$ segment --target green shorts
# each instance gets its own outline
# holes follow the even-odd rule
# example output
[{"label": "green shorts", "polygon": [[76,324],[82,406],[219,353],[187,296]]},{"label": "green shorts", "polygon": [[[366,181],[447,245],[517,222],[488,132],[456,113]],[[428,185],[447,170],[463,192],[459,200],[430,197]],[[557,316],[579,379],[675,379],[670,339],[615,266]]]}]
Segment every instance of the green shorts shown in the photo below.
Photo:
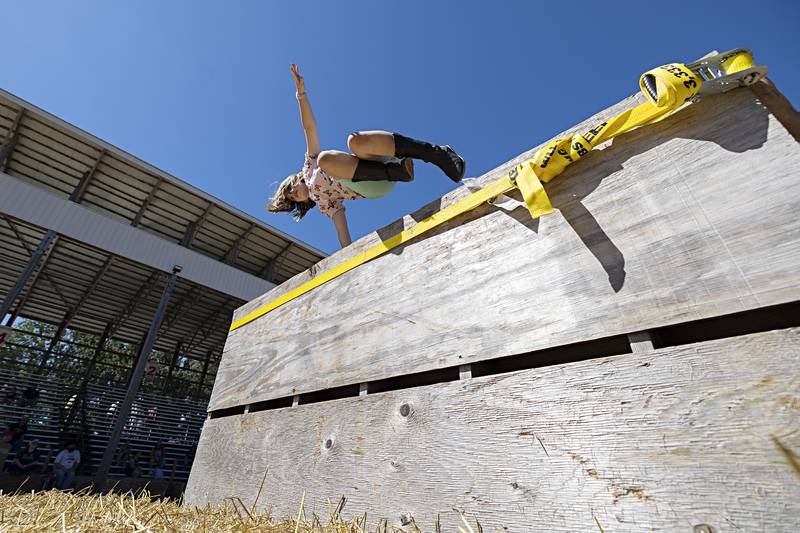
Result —
[{"label": "green shorts", "polygon": [[[395,187],[396,183],[387,181],[362,181],[354,182],[351,180],[338,180],[342,185],[368,199],[374,199],[384,197]],[[384,157],[382,162],[387,162],[393,160],[400,161],[396,158],[390,157]]]}]

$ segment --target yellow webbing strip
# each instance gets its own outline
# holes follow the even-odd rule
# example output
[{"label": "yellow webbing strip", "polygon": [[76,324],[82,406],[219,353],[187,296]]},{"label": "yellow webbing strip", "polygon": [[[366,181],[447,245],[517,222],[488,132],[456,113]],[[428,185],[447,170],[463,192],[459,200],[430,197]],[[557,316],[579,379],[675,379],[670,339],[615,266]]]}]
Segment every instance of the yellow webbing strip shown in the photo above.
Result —
[{"label": "yellow webbing strip", "polygon": [[751,54],[743,50],[738,50],[728,56],[722,59],[720,64],[725,74],[730,74],[751,68],[755,66],[754,60]]},{"label": "yellow webbing strip", "polygon": [[[421,221],[412,227],[376,245],[289,291],[262,307],[233,322],[230,329],[232,331],[246,324],[284,304],[339,276],[428,231],[442,224],[463,213],[467,212],[499,195],[512,190],[515,186],[510,177],[507,176],[449,206]],[[539,189],[543,190],[540,182],[537,181]]]},{"label": "yellow webbing strip", "polygon": [[[347,272],[500,195],[515,189],[519,189],[532,217],[536,218],[554,212],[553,208],[542,185],[560,174],[568,165],[586,155],[596,146],[634,128],[660,120],[677,110],[696,95],[702,83],[702,79],[684,65],[676,63],[656,68],[645,73],[640,79],[640,86],[648,101],[582,133],[553,141],[535,153],[532,158],[518,165],[505,176],[421,221],[412,227],[376,245],[289,291],[274,300],[233,322],[230,328],[232,332],[294,299]],[[747,68],[749,54],[737,54],[728,59],[724,67],[728,73]],[[645,87],[645,79],[648,75],[656,84],[657,100],[653,99]]]}]

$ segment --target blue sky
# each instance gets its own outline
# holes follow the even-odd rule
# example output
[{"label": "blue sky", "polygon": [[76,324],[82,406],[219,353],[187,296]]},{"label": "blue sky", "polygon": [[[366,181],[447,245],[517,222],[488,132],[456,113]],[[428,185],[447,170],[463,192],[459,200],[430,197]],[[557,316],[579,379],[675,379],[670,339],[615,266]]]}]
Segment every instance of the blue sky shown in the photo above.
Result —
[{"label": "blue sky", "polygon": [[[800,1],[739,2],[685,2],[654,16],[643,2],[607,2],[343,1],[333,2],[201,1],[32,1],[4,3],[3,57],[0,79],[1,87],[279,228],[329,253],[339,247],[332,224],[316,210],[298,224],[286,215],[268,214],[263,209],[273,183],[301,167],[305,146],[288,65],[299,63],[319,125],[323,148],[344,149],[348,132],[361,129],[385,129],[453,146],[468,160],[468,176],[477,176],[638,90],[638,75],[650,68],[671,61],[691,61],[712,49],[753,48],[757,62],[769,66],[771,78],[796,106],[800,100],[799,37]],[[420,163],[414,184],[401,184],[385,199],[349,202],[348,217],[354,239],[424,205],[455,186],[435,168]]]}]

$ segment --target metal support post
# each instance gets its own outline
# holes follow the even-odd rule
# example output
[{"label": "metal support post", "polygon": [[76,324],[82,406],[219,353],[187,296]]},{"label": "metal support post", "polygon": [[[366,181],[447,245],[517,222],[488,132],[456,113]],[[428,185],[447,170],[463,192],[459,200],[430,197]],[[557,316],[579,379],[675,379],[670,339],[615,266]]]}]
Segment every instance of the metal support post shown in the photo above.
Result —
[{"label": "metal support post", "polygon": [[251,223],[245,232],[240,236],[226,253],[222,260],[225,264],[234,265],[238,258],[241,249],[247,239],[255,227],[255,223]]},{"label": "metal support post", "polygon": [[125,380],[126,383],[130,383],[136,370],[138,360],[141,355],[144,346],[147,339],[147,333],[142,338],[140,342],[136,346],[136,352],[131,363],[131,367],[127,369]]},{"label": "metal support post", "polygon": [[72,405],[63,425],[64,429],[69,429],[72,425],[80,402],[85,396],[88,383],[96,367],[97,361],[100,357],[111,332],[111,323],[108,323],[104,329],[99,339],[91,359],[86,367],[80,383],[76,391],[76,401]]},{"label": "metal support post", "polygon": [[60,341],[69,322],[69,314],[68,312],[64,319],[60,322],[54,335],[41,357],[39,365],[39,369],[46,367],[54,350]]},{"label": "metal support post", "polygon": [[31,257],[22,273],[19,275],[15,284],[6,296],[0,308],[0,321],[7,315],[20,293],[24,288],[37,266],[39,262],[57,235],[57,232],[53,230],[48,231]]},{"label": "metal support post", "polygon": [[19,128],[22,120],[25,114],[25,108],[20,108],[10,129],[7,139],[0,148],[0,172],[5,172],[7,168],[10,156],[14,149],[19,139]]},{"label": "metal support post", "polygon": [[157,309],[144,342],[142,346],[127,389],[126,395],[118,410],[114,425],[100,465],[95,475],[101,479],[108,476],[113,458],[116,452],[123,429],[129,418],[133,402],[141,384],[148,359],[157,335],[158,330],[164,317],[166,307],[180,271],[182,267],[176,265],[165,286]]},{"label": "metal support post", "polygon": [[198,383],[194,397],[196,399],[201,397],[203,391],[205,379],[206,379],[211,357],[214,350],[209,350],[204,361],[200,379]]},{"label": "metal support post", "polygon": [[81,388],[85,388],[91,378],[98,361],[101,357],[104,350],[105,350],[105,346],[112,333],[112,323],[109,322],[105,327],[100,337],[97,345],[81,379]]},{"label": "metal support post", "polygon": [[182,343],[178,342],[173,353],[171,360],[169,364],[168,374],[165,379],[162,388],[162,393],[166,393],[171,383],[172,379],[173,372],[177,364],[177,362],[182,350]]},{"label": "metal support post", "polygon": [[131,223],[132,226],[137,227],[140,223],[142,218],[146,211],[158,192],[162,184],[162,180],[159,179],[153,186],[150,192],[146,198],[141,205],[139,210]]},{"label": "metal support post", "polygon": [[14,139],[5,143],[0,146],[0,165],[2,165],[2,170],[4,171],[5,163],[7,159],[10,155],[14,148],[16,144],[16,140]]},{"label": "metal support post", "polygon": [[258,277],[274,282],[274,276],[277,267],[280,263],[288,254],[294,243],[290,241],[274,258],[270,260],[264,268],[259,272]]},{"label": "metal support post", "polygon": [[214,204],[209,203],[199,218],[193,222],[189,223],[180,242],[180,245],[190,249],[192,243],[202,226],[205,222]]},{"label": "metal support post", "polygon": [[69,197],[70,200],[77,203],[81,203],[86,191],[96,172],[105,154],[105,149],[101,149],[99,154],[93,165],[81,178],[78,184]]}]

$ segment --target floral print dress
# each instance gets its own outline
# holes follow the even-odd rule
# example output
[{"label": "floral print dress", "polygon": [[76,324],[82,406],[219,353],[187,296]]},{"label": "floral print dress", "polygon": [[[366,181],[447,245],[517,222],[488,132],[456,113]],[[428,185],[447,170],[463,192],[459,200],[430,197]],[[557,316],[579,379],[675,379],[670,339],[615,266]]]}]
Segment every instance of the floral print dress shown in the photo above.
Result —
[{"label": "floral print dress", "polygon": [[343,202],[347,200],[364,199],[362,195],[353,191],[321,170],[317,163],[317,156],[306,154],[305,161],[302,172],[302,178],[308,188],[310,198],[315,201],[320,211],[329,218],[333,218],[336,213],[345,209]]}]

